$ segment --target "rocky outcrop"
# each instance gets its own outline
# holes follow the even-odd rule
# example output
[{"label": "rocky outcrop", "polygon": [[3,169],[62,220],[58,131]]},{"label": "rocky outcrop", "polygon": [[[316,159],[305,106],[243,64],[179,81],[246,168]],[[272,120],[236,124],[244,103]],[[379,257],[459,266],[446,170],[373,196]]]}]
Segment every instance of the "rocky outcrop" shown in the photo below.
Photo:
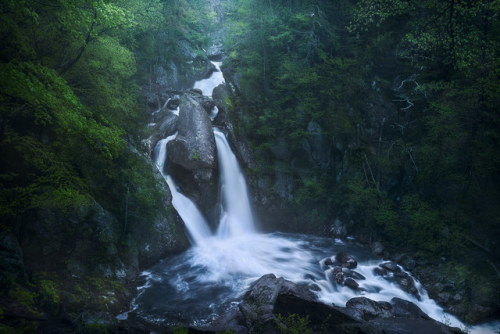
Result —
[{"label": "rocky outcrop", "polygon": [[182,189],[182,192],[195,201],[202,210],[206,211],[213,207],[216,200],[217,188],[217,160],[216,148],[211,121],[204,106],[210,108],[210,104],[207,99],[194,91],[189,91],[182,96],[180,102],[180,112],[177,124],[178,134],[176,139],[168,143],[167,148],[168,169],[177,181]]},{"label": "rocky outcrop", "polygon": [[353,298],[347,302],[346,308],[333,307],[319,302],[314,294],[306,288],[272,274],[263,276],[252,285],[243,298],[242,302],[237,307],[233,307],[213,323],[210,329],[214,331],[232,330],[236,333],[281,333],[286,332],[286,319],[291,316],[297,318],[308,319],[307,329],[314,333],[420,333],[424,334],[433,333],[460,333],[460,331],[446,326],[431,319],[422,312],[415,304],[395,297],[389,302],[378,302],[362,297]]}]

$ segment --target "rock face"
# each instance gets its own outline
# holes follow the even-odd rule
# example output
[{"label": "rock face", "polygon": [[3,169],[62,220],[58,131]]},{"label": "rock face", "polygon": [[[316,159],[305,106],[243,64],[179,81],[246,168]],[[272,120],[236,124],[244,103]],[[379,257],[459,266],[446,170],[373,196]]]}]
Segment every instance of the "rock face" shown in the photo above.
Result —
[{"label": "rock face", "polygon": [[216,147],[212,127],[211,121],[204,106],[206,98],[193,91],[189,91],[181,97],[180,104],[180,111],[177,124],[178,134],[176,139],[168,143],[167,147],[168,165],[169,170],[179,184],[185,194],[196,202],[200,208],[207,210],[213,207],[216,199],[217,159]]},{"label": "rock face", "polygon": [[364,323],[353,318],[340,309],[328,306],[317,301],[317,297],[305,287],[301,286],[272,274],[263,276],[252,285],[237,309],[230,310],[213,324],[213,330],[233,330],[237,333],[282,333],[276,316],[280,314],[283,318],[294,314],[300,317],[310,317],[311,327],[314,331],[320,331],[330,333],[341,333],[345,332],[362,333],[378,333],[379,331]]},{"label": "rock face", "polygon": [[314,294],[306,288],[272,274],[263,276],[252,285],[239,305],[230,309],[212,324],[211,330],[216,331],[231,330],[238,334],[249,333],[285,333],[286,323],[279,322],[290,316],[308,318],[309,322],[307,328],[313,333],[420,333],[424,334],[433,333],[460,333],[455,330],[430,319],[413,303],[394,297],[390,302],[378,302],[362,297],[354,298],[348,301],[346,308],[333,307],[319,302]]}]

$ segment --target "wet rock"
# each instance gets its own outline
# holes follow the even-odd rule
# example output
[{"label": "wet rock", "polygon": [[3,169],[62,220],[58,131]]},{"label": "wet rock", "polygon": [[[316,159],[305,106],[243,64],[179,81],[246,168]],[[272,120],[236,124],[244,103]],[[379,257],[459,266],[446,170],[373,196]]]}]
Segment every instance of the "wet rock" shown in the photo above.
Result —
[{"label": "wet rock", "polygon": [[395,297],[390,300],[393,309],[393,313],[395,317],[400,317],[418,319],[418,318],[427,319],[431,318],[425,314],[418,306],[413,303],[409,301]]},{"label": "wet rock", "polygon": [[345,276],[351,278],[355,280],[365,280],[366,278],[361,274],[353,270],[348,269],[344,268],[343,271]]},{"label": "wet rock", "polygon": [[328,266],[333,266],[334,264],[331,258],[327,258],[324,262],[325,265]]},{"label": "wet rock", "polygon": [[222,58],[224,52],[223,51],[223,44],[219,42],[220,43],[216,43],[210,46],[207,51],[207,57],[212,60],[218,60]]},{"label": "wet rock", "polygon": [[240,311],[244,318],[246,327],[252,329],[261,325],[269,325],[274,321],[275,317],[273,313],[274,305],[279,295],[289,295],[306,302],[316,301],[317,297],[309,290],[303,286],[299,286],[282,278],[278,278],[273,274],[269,274],[263,276],[252,285],[245,295],[243,301],[239,306]]},{"label": "wet rock", "polygon": [[342,271],[342,267],[337,267],[339,266],[335,267],[334,267],[332,271],[333,275],[333,277],[334,281],[338,284],[342,284],[344,281],[344,274]]},{"label": "wet rock", "polygon": [[396,280],[401,288],[403,290],[413,295],[419,299],[420,299],[420,296],[414,282],[413,278],[406,273],[404,272],[399,272],[394,274],[394,276]]},{"label": "wet rock", "polygon": [[180,105],[181,112],[180,112],[177,124],[178,134],[176,139],[168,143],[167,147],[168,153],[167,158],[169,163],[168,166],[176,180],[181,180],[187,184],[180,183],[185,193],[195,199],[198,199],[198,205],[210,206],[215,201],[216,175],[217,162],[216,157],[216,145],[210,118],[200,103],[200,99],[195,93],[187,93],[181,98]]},{"label": "wet rock", "polygon": [[168,109],[172,110],[176,110],[180,103],[180,98],[177,96],[173,98],[168,102],[167,107]]},{"label": "wet rock", "polygon": [[339,253],[337,253],[335,257],[335,260],[342,264],[342,266],[349,269],[353,269],[357,267],[357,261],[352,256],[347,254],[348,253],[341,252]]},{"label": "wet rock", "polygon": [[386,269],[379,267],[377,267],[373,269],[374,274],[378,276],[384,276],[388,274],[388,271]]},{"label": "wet rock", "polygon": [[346,278],[344,282],[344,285],[354,290],[357,290],[359,288],[359,284],[353,279],[349,277],[350,278]]},{"label": "wet rock", "polygon": [[379,265],[382,268],[392,272],[400,272],[401,270],[399,266],[398,266],[396,262],[392,262],[392,261],[390,262],[386,262]]},{"label": "wet rock", "polygon": [[347,228],[345,224],[340,220],[337,218],[334,222],[330,227],[330,231],[334,237],[342,238],[346,237],[347,233]]},{"label": "wet rock", "polygon": [[357,319],[367,321],[376,318],[388,318],[393,316],[392,309],[392,305],[387,302],[377,302],[367,298],[363,297],[357,297],[349,300],[346,304],[346,311],[352,316]]},{"label": "wet rock", "polygon": [[192,88],[191,90],[190,88],[190,92],[196,94],[203,95],[203,93],[201,89],[196,88]]},{"label": "wet rock", "polygon": [[412,271],[416,266],[416,262],[413,258],[407,257],[402,260],[402,265],[405,270]]}]

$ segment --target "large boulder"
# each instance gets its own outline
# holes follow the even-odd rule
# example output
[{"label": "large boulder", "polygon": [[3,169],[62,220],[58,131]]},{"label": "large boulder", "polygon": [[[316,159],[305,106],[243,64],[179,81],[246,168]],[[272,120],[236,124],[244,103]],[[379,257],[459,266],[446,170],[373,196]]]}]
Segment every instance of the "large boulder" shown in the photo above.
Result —
[{"label": "large boulder", "polygon": [[393,316],[392,308],[393,308],[391,304],[387,302],[377,302],[372,300],[365,297],[356,297],[349,300],[346,304],[346,308],[348,313],[356,319],[369,321],[375,318],[388,318]]},{"label": "large boulder", "polygon": [[319,302],[316,296],[306,287],[281,278],[277,278],[273,273],[263,276],[252,285],[239,305],[239,310],[231,309],[213,324],[213,329],[220,330],[232,329],[237,333],[282,333],[279,327],[283,325],[279,321],[293,315],[303,318],[308,317],[311,329],[315,332],[341,333],[345,332],[362,333],[379,333],[379,331],[369,325],[353,318],[339,308],[329,306]]},{"label": "large boulder", "polygon": [[177,129],[178,133],[177,138],[167,144],[168,171],[174,176],[182,190],[188,197],[192,198],[195,202],[205,213],[209,210],[214,207],[217,191],[217,159],[216,146],[211,121],[204,106],[205,98],[194,91],[189,91],[182,96],[180,102],[180,111],[177,124]]}]

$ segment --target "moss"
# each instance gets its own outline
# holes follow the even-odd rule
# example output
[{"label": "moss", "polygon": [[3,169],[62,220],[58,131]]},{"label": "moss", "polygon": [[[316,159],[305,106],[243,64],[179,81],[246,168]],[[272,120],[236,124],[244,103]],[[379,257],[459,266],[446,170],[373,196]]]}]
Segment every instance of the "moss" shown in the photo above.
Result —
[{"label": "moss", "polygon": [[33,314],[39,314],[35,309],[38,294],[32,291],[28,288],[15,283],[11,290],[9,291],[8,295],[15,303],[23,308],[27,311]]},{"label": "moss", "polygon": [[292,314],[285,317],[280,314],[278,314],[275,321],[277,327],[280,333],[285,334],[312,334],[313,332],[311,328],[309,328],[310,323],[309,316],[301,317],[296,314]]}]

